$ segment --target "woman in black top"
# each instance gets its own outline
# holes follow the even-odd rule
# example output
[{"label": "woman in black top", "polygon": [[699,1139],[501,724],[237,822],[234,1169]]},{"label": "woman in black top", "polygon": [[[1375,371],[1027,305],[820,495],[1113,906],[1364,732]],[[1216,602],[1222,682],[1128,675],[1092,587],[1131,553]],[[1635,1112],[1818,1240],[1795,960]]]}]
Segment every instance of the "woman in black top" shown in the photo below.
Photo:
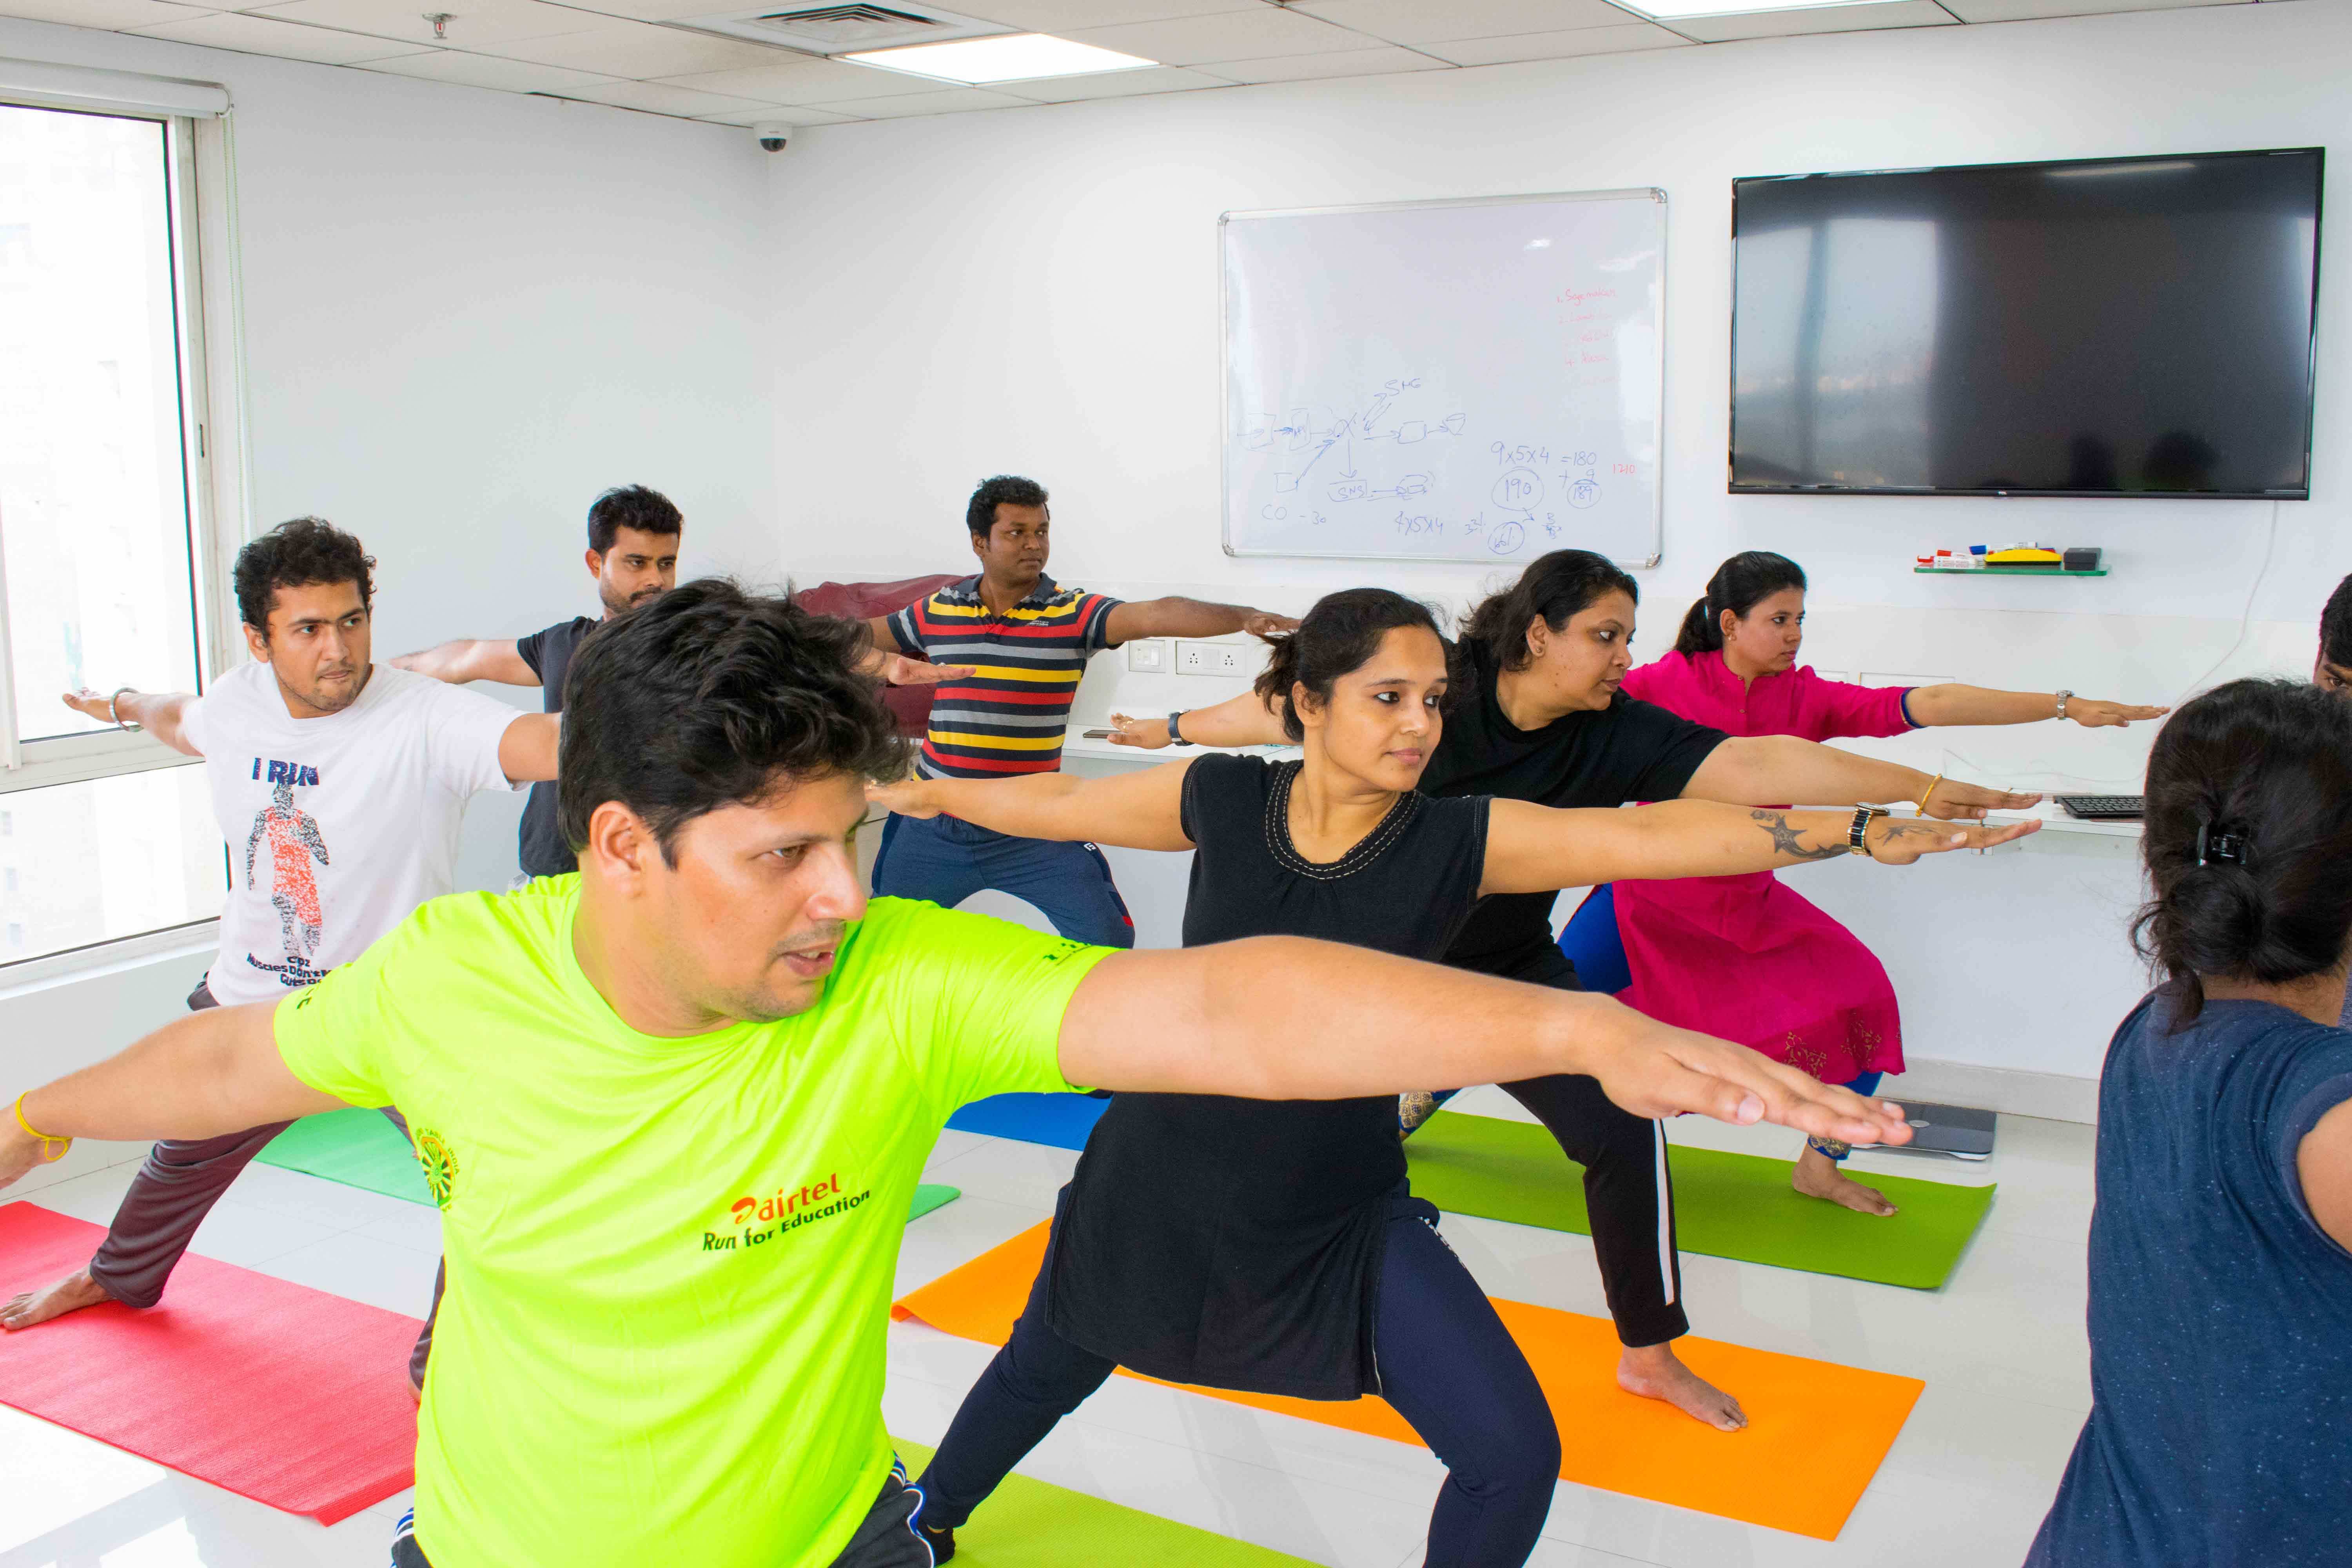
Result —
[{"label": "woman in black top", "polygon": [[[1790,737],[1736,738],[1622,695],[1617,689],[1631,665],[1638,586],[1630,575],[1598,554],[1570,549],[1540,557],[1510,589],[1485,600],[1471,615],[1454,655],[1456,698],[1418,784],[1423,793],[1442,797],[1479,795],[1557,807],[1614,807],[1632,801],[1706,800],[1741,804],[1917,801],[1933,782],[1928,774]],[[1675,1355],[1671,1342],[1686,1333],[1665,1142],[1659,1127],[1613,1106],[1590,1077],[1557,1076],[1502,1085],[1539,1120],[1581,1167],[1598,1265],[1622,1343],[1618,1382],[1630,1392],[1664,1400],[1726,1431],[1746,1425],[1738,1400],[1694,1374]],[[1550,936],[1555,888],[1486,898],[1455,938],[1444,961],[1458,968],[1565,989],[1578,988],[1574,968]],[[1227,746],[1282,743],[1285,724],[1265,698],[1255,693],[1179,716],[1181,742]],[[2022,810],[2041,797],[1992,791],[1947,779],[1933,789],[1933,815],[1980,819],[1989,809]],[[1118,717],[1115,741],[1152,749],[1171,744],[1168,721]]]},{"label": "woman in black top", "polygon": [[[1413,1425],[1453,1471],[1431,1524],[1430,1563],[1519,1563],[1539,1532],[1559,1468],[1556,1432],[1532,1375],[1478,1289],[1434,1235],[1435,1211],[1410,1196],[1390,1098],[1267,1103],[1206,1096],[1121,1094],[1097,1126],[1059,1206],[1045,1267],[1013,1335],[960,1413],[923,1482],[923,1521],[940,1546],[1014,1463],[1118,1365],[1174,1381],[1329,1400],[1381,1393]],[[927,780],[875,790],[876,799],[908,815],[950,814],[1004,833],[1196,853],[1183,933],[1187,946],[1263,934],[1316,935],[1414,958],[1442,956],[1481,896],[1620,877],[1731,872],[1846,854],[1850,814],[1755,812],[1696,803],[1575,814],[1478,797],[1432,799],[1412,789],[1440,733],[1448,668],[1444,646],[1425,608],[1381,589],[1328,595],[1278,647],[1262,685],[1281,700],[1304,763],[1217,756],[1104,781],[1050,774],[1003,782]],[[1871,852],[1888,861],[2013,835],[1877,819],[1867,827]]]}]

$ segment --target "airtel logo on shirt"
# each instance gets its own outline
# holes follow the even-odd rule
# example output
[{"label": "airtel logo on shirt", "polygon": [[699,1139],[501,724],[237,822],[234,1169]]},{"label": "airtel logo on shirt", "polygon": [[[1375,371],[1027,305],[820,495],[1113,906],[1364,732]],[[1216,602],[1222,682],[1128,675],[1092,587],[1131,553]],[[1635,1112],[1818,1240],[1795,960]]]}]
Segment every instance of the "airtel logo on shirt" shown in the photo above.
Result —
[{"label": "airtel logo on shirt", "polygon": [[731,1224],[740,1226],[789,1217],[800,1209],[823,1203],[828,1195],[838,1195],[842,1191],[837,1173],[810,1185],[804,1185],[792,1194],[781,1188],[772,1196],[764,1199],[750,1196],[740,1197],[730,1205],[729,1215]]},{"label": "airtel logo on shirt", "polygon": [[782,1234],[857,1209],[871,1195],[870,1189],[845,1194],[837,1173],[793,1191],[779,1189],[768,1197],[745,1196],[733,1201],[724,1222],[731,1230],[702,1232],[700,1251],[747,1251],[776,1239]]}]

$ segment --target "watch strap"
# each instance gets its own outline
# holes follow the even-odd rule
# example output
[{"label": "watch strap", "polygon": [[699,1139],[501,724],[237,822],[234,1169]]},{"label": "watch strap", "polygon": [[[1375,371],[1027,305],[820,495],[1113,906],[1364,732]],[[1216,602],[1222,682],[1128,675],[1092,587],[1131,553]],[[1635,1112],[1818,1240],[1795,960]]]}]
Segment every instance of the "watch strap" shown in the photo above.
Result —
[{"label": "watch strap", "polygon": [[1868,854],[1866,836],[1871,820],[1890,815],[1886,808],[1865,805],[1858,805],[1849,830],[1848,847],[1851,853]]},{"label": "watch strap", "polygon": [[1181,735],[1180,721],[1183,710],[1171,711],[1166,718],[1170,741],[1171,744],[1179,746],[1190,746],[1196,743]]}]

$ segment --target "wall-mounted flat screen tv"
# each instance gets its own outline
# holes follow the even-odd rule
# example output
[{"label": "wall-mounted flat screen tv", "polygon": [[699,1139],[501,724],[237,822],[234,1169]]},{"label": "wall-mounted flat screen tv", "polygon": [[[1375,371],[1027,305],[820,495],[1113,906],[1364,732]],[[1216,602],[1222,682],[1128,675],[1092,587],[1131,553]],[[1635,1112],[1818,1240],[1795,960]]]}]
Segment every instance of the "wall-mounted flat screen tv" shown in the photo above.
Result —
[{"label": "wall-mounted flat screen tv", "polygon": [[2308,498],[2322,157],[2320,149],[2290,150],[1738,179],[1734,185],[1735,267],[1729,487],[1735,492]]}]

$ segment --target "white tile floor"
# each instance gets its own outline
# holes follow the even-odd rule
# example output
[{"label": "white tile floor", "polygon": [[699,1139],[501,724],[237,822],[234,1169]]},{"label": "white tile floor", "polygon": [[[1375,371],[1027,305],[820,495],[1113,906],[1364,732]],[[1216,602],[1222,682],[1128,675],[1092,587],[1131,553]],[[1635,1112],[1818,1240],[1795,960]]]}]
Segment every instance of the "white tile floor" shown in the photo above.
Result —
[{"label": "white tile floor", "polygon": [[[1957,1182],[1998,1181],[2003,1190],[1950,1286],[1934,1294],[1686,1256],[1685,1294],[1697,1334],[1925,1378],[1927,1391],[1838,1542],[1825,1542],[1572,1485],[1559,1486],[1535,1568],[1817,1568],[1902,1562],[1908,1568],[2004,1568],[2021,1560],[2089,1405],[2083,1257],[2090,1209],[2093,1131],[2086,1126],[2003,1118],[1997,1157],[1981,1166],[1865,1153],[1856,1168]],[[1425,1450],[1117,1378],[1031,1457],[1030,1475],[1342,1568],[1402,1568],[1420,1562],[1426,1516],[1441,1471]],[[0,1568],[380,1568],[404,1495],[326,1530],[0,1406]],[[431,1210],[259,1165],[247,1171],[197,1236],[198,1252],[378,1306],[420,1313],[429,1292],[437,1237]],[[909,1226],[897,1280],[901,1290],[924,1283],[1045,1217],[1075,1153],[949,1131],[934,1152],[928,1178],[961,1186],[963,1197]],[[1490,1293],[1591,1314],[1604,1310],[1586,1238],[1453,1215],[1444,1226],[1454,1247]],[[893,1324],[885,1410],[895,1432],[933,1443],[991,1352],[918,1324]],[[22,1196],[103,1224],[133,1170],[121,1164],[70,1176]],[[1685,1119],[1671,1132],[1676,1142],[1790,1155],[1797,1140],[1776,1130],[1734,1130]],[[1486,1115],[1521,1115],[1499,1092],[1481,1089],[1458,1103]]]}]

